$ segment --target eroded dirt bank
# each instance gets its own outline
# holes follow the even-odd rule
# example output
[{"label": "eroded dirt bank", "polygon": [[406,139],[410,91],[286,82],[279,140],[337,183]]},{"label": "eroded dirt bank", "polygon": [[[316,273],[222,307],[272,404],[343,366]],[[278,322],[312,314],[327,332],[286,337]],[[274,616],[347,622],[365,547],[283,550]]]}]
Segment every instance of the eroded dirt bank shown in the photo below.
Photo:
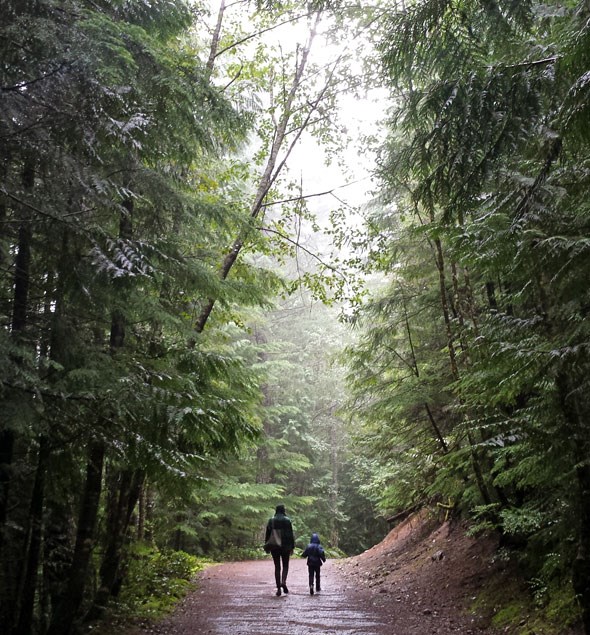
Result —
[{"label": "eroded dirt bank", "polygon": [[538,617],[520,609],[512,613],[512,620],[496,629],[492,628],[492,621],[502,607],[511,604],[513,609],[519,605],[514,600],[527,592],[526,585],[514,563],[510,564],[500,555],[496,536],[472,537],[466,534],[464,524],[446,522],[441,525],[430,519],[427,511],[423,510],[399,525],[380,543],[364,553],[335,564],[348,586],[364,588],[381,619],[390,622],[392,635],[425,635],[429,633],[444,635],[457,632],[467,635],[486,634],[525,635],[583,635],[583,631],[554,625],[541,625]]}]

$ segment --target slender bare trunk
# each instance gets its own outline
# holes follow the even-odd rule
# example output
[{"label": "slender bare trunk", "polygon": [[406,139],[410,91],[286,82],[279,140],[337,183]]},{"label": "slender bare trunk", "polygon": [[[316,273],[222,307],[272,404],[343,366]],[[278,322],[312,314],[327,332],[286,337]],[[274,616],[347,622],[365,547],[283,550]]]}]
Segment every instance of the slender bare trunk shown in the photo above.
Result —
[{"label": "slender bare trunk", "polygon": [[[402,291],[402,296],[404,315],[404,320],[412,362],[412,369],[417,379],[420,377],[420,371],[413,340],[411,327],[407,310],[406,299]],[[425,410],[435,436],[441,446],[443,453],[448,453],[448,446],[435,419],[428,403],[424,402]]]},{"label": "slender bare trunk", "polygon": [[438,441],[441,446],[442,451],[446,454],[448,451],[448,446],[445,440],[429,406],[428,403],[424,402],[424,405],[427,416],[433,429],[434,434]]},{"label": "slender bare trunk", "polygon": [[210,51],[207,63],[206,64],[206,69],[209,76],[212,73],[220,41],[220,36],[226,5],[225,0],[221,0],[216,25],[211,40]]},{"label": "slender bare trunk", "polygon": [[[311,116],[325,95],[329,84],[327,83],[314,102],[309,102],[309,111],[298,131],[288,146],[283,158],[279,161],[279,154],[284,145],[288,127],[293,115],[293,109],[298,92],[301,88],[302,82],[315,32],[319,18],[318,14],[307,44],[303,48],[288,92],[274,132],[272,145],[262,174],[259,180],[256,194],[250,209],[250,219],[256,219],[263,208],[264,200],[273,184],[284,167],[288,157],[305,128],[311,120]],[[219,273],[221,279],[225,280],[236,261],[252,229],[245,229],[234,241],[231,248],[224,257]],[[204,305],[194,327],[196,333],[202,332],[211,314],[216,302],[216,298],[209,298]],[[189,345],[195,345],[193,340]]]},{"label": "slender bare trunk", "polygon": [[[459,371],[458,367],[452,326],[450,318],[445,269],[445,261],[441,242],[439,238],[434,239],[436,250],[436,259],[439,276],[439,287],[441,304],[445,325],[445,329],[447,337],[447,347],[451,369],[452,376],[455,380],[459,380]],[[477,453],[477,446],[471,430],[467,430],[467,437],[470,449],[471,463],[473,472],[478,489],[485,504],[491,504],[491,497],[487,486],[479,457]]]}]

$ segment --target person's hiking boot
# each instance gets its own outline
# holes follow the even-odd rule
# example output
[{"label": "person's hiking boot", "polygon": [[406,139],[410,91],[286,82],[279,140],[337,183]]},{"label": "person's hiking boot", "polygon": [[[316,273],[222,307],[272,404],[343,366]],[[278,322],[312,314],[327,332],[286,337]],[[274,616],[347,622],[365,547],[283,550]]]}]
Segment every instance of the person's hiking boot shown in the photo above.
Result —
[{"label": "person's hiking boot", "polygon": [[283,591],[286,595],[287,593],[288,595],[289,591],[285,583],[283,583],[282,586]]},{"label": "person's hiking boot", "polygon": [[310,595],[314,596],[314,590],[313,585],[310,585],[309,589],[310,591]]},{"label": "person's hiking boot", "polygon": [[316,587],[316,592],[320,592],[321,590],[321,588],[318,584]]},{"label": "person's hiking boot", "polygon": [[276,596],[281,596],[281,587],[277,587]]}]

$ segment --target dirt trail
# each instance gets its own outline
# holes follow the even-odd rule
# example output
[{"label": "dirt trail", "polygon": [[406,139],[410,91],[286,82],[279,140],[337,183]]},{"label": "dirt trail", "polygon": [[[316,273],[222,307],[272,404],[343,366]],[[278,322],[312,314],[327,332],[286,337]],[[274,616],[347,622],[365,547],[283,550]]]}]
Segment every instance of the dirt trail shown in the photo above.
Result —
[{"label": "dirt trail", "polygon": [[135,630],[132,635],[148,634],[153,635],[269,635],[274,632],[289,635],[392,635],[391,630],[364,598],[355,594],[338,571],[333,562],[328,561],[322,568],[322,591],[310,597],[307,582],[307,569],[305,561],[292,559],[288,581],[289,595],[275,596],[273,565],[271,560],[222,564],[207,569],[201,574],[197,590],[188,596],[171,616],[164,621],[145,630]]}]

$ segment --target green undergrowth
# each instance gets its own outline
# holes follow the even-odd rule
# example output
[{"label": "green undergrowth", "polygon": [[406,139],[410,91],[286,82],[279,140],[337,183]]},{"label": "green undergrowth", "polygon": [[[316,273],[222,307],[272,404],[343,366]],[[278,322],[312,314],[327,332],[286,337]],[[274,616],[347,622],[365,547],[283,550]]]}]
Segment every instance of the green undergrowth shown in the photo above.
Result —
[{"label": "green undergrowth", "polygon": [[214,554],[215,560],[220,562],[241,561],[266,559],[267,555],[261,547],[238,547],[229,545],[230,546],[223,550]]},{"label": "green undergrowth", "polygon": [[[215,561],[224,562],[268,559],[271,556],[265,552],[262,547],[249,548],[235,547],[230,547],[223,551],[214,554]],[[336,559],[348,557],[345,553],[339,549],[335,548],[328,548],[324,547],[327,559]],[[296,546],[293,553],[293,558],[299,558],[304,550]]]},{"label": "green undergrowth", "polygon": [[473,602],[470,608],[472,613],[481,617],[493,627],[511,635],[561,635],[580,622],[580,615],[571,584],[564,580],[547,583],[536,580],[526,582],[518,575],[517,568],[511,563],[503,572],[489,580]]},{"label": "green undergrowth", "polygon": [[125,584],[113,609],[119,619],[138,620],[147,620],[156,619],[170,612],[178,602],[193,587],[195,574],[213,562],[210,560],[193,556],[182,551],[160,550],[144,545],[138,545],[133,551],[130,557]]}]

